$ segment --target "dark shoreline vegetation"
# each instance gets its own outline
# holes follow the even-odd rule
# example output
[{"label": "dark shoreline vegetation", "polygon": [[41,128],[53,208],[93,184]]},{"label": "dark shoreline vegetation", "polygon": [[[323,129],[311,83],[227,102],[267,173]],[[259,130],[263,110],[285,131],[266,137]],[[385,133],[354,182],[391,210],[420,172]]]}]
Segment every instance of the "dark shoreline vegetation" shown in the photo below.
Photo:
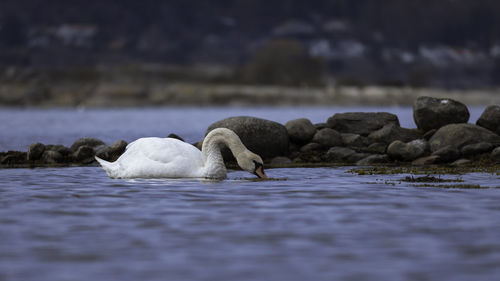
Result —
[{"label": "dark shoreline vegetation", "polygon": [[[475,124],[469,124],[469,111],[464,104],[451,99],[443,99],[421,96],[413,103],[414,117],[417,129],[402,128],[396,115],[384,112],[358,112],[336,113],[323,123],[313,124],[307,119],[303,118],[288,121],[285,125],[259,118],[244,116],[226,118],[210,125],[206,132],[218,127],[225,127],[234,130],[250,150],[260,155],[264,160],[267,168],[290,167],[361,166],[350,171],[357,175],[376,174],[457,174],[469,172],[485,172],[498,174],[500,170],[500,106],[492,105],[486,108]],[[126,150],[127,142],[120,140],[110,145],[94,138],[82,138],[77,140],[69,147],[36,143],[30,145],[26,152],[16,151],[0,152],[0,168],[31,168],[40,167],[97,166],[94,155],[113,162]],[[222,150],[228,168],[237,169],[229,150]],[[183,139],[173,133],[167,137]],[[202,140],[194,145],[201,149]]]}]

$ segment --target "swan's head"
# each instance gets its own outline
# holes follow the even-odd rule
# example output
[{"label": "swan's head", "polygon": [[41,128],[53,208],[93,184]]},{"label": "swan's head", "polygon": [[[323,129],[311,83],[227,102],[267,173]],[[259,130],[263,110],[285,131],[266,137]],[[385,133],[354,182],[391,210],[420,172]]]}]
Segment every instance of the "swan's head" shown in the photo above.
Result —
[{"label": "swan's head", "polygon": [[238,164],[242,169],[251,173],[254,174],[260,178],[265,178],[266,180],[267,176],[264,171],[263,165],[263,161],[260,156],[251,152],[247,150],[239,154],[236,158]]}]

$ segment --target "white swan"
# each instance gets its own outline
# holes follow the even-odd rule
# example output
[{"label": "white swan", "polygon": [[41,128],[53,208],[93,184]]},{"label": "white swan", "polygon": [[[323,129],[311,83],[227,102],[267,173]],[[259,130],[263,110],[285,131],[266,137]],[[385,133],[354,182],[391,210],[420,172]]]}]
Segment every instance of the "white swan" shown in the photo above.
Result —
[{"label": "white swan", "polygon": [[238,136],[231,130],[224,128],[218,128],[211,131],[204,139],[201,152],[194,146],[173,138],[141,138],[129,144],[123,154],[114,162],[109,162],[96,157],[96,159],[111,178],[200,178],[225,179],[227,173],[220,150],[224,145],[228,147],[236,158],[238,164],[242,169],[254,174],[261,178],[267,178],[263,168],[262,158],[248,150],[243,144]]}]

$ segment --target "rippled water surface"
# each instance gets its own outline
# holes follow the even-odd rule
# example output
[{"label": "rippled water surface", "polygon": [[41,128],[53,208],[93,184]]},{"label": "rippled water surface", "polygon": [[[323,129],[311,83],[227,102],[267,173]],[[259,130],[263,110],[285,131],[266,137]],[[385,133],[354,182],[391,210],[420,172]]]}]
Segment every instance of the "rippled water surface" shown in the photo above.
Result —
[{"label": "rippled water surface", "polygon": [[[240,171],[230,171],[227,180],[219,181],[155,179],[125,180],[109,179],[100,167],[71,167],[67,168],[0,169],[0,281],[21,280],[289,280],[498,280],[500,273],[500,177],[497,172],[434,176],[457,181],[440,183],[449,187],[464,185],[479,185],[479,189],[425,187],[421,184],[402,181],[407,175],[360,175],[350,172],[351,167],[268,169],[269,181],[254,180],[254,176]],[[193,142],[202,135],[208,123],[233,115],[255,115],[282,122],[302,115],[320,123],[333,113],[328,109],[287,109],[236,110],[223,112],[212,109],[165,112],[160,109],[148,110],[73,112],[69,110],[55,111],[11,111],[16,120],[5,119],[6,113],[2,111],[0,118],[12,126],[12,130],[3,129],[0,140],[4,150],[39,141],[69,144],[82,134],[99,137],[108,142],[120,138],[130,139],[144,135],[165,135],[173,131]],[[411,110],[397,109],[402,123],[410,123]]]}]

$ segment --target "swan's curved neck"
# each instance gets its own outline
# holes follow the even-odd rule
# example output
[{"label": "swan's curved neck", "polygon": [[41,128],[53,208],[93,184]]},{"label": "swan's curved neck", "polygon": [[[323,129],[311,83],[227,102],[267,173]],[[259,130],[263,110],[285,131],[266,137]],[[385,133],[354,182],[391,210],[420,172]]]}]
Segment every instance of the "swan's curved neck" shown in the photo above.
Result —
[{"label": "swan's curved neck", "polygon": [[221,150],[225,145],[230,149],[235,158],[238,158],[238,155],[246,150],[246,148],[243,144],[240,139],[233,131],[223,128],[218,128],[211,131],[206,137],[202,146],[202,154],[206,177],[211,178],[224,178],[227,172],[226,169],[221,152]]}]

